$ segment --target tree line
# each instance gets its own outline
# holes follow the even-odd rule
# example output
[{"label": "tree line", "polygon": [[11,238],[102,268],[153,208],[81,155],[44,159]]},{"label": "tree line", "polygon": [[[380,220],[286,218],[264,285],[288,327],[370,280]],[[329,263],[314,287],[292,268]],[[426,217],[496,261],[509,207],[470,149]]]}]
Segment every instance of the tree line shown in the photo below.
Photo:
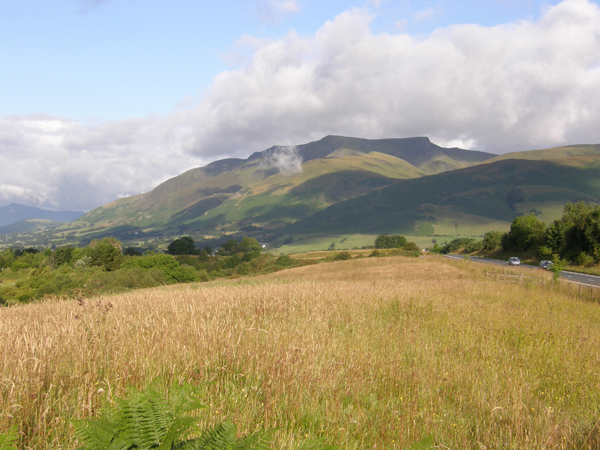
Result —
[{"label": "tree line", "polygon": [[232,239],[221,245],[214,254],[210,246],[199,250],[190,237],[186,236],[175,240],[169,245],[167,254],[148,251],[144,255],[132,248],[123,249],[120,241],[111,237],[93,241],[87,246],[80,248],[67,246],[56,249],[8,249],[0,252],[0,267],[2,274],[0,281],[0,305],[8,305],[35,300],[52,295],[74,297],[81,297],[170,284],[212,280],[218,278],[271,272],[294,266],[309,263],[286,257],[263,254],[261,245],[255,239],[246,237],[240,240]]},{"label": "tree line", "polygon": [[479,241],[472,238],[462,238],[456,239],[442,246],[438,244],[434,245],[433,251],[445,254],[463,248],[468,252],[474,252],[479,250],[492,251],[500,248],[506,252],[525,253],[533,253],[542,259],[552,259],[554,255],[575,265],[590,266],[600,263],[600,206],[591,205],[585,202],[569,203],[564,206],[562,217],[554,221],[549,225],[538,219],[535,214],[517,217],[512,221],[509,232],[490,231]]}]

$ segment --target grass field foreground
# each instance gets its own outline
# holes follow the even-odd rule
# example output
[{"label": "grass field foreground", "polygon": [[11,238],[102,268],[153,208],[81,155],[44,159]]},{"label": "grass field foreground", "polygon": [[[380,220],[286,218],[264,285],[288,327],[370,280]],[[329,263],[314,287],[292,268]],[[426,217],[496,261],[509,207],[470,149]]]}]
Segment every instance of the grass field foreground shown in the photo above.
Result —
[{"label": "grass field foreground", "polygon": [[536,286],[505,284],[483,277],[484,266],[435,258],[368,258],[307,266],[253,279],[165,287],[82,301],[57,301],[0,309],[0,434],[16,424],[20,433],[19,449],[74,448],[70,419],[94,416],[101,402],[123,395],[126,386],[143,387],[160,375],[163,385],[183,381],[205,386],[204,426],[230,419],[243,433],[278,426],[277,448],[291,449],[304,440],[322,436],[328,442],[344,448],[403,448],[432,433],[440,448],[535,449],[600,448],[600,305]]}]

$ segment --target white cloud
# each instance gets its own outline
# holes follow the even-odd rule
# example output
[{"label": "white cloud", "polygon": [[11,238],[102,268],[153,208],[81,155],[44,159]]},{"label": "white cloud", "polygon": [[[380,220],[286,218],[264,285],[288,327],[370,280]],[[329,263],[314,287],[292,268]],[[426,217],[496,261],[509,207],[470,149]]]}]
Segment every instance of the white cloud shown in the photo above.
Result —
[{"label": "white cloud", "polygon": [[220,149],[266,148],[274,143],[287,144],[301,143],[330,133],[376,138],[380,137],[426,135],[436,140],[448,142],[459,139],[481,149],[502,152],[579,142],[600,142],[600,111],[597,100],[600,90],[600,8],[586,0],[568,0],[549,9],[538,23],[522,22],[488,28],[475,25],[460,25],[439,29],[426,39],[418,40],[406,34],[373,34],[369,27],[371,17],[363,10],[348,11],[327,23],[312,37],[301,37],[292,33],[277,41],[266,43],[256,51],[250,64],[240,69],[219,74],[204,101],[192,113],[196,127],[190,151],[201,154]]},{"label": "white cloud", "polygon": [[74,121],[53,117],[37,115],[33,116],[0,118],[0,203],[7,203],[13,201],[39,206],[67,209],[90,209],[124,196],[151,189],[164,180],[194,166],[202,165],[205,161],[183,152],[180,145],[185,141],[186,132],[171,126],[168,120],[150,118],[106,123],[95,127],[85,127]]},{"label": "white cloud", "polygon": [[274,167],[285,176],[289,176],[303,172],[302,171],[302,158],[298,151],[296,146],[276,146],[268,150],[264,157],[264,165],[268,167]]},{"label": "white cloud", "polygon": [[331,134],[370,138],[428,136],[436,143],[458,144],[499,153],[575,143],[600,143],[600,8],[587,0],[567,0],[546,10],[539,22],[521,22],[492,27],[458,25],[439,29],[426,38],[417,39],[407,34],[374,34],[370,28],[371,17],[367,10],[350,10],[323,25],[314,36],[300,36],[293,32],[277,40],[250,40],[255,49],[242,67],[218,74],[201,102],[195,107],[165,116],[116,121],[89,127],[67,119],[43,116],[0,118],[0,201],[18,201],[67,208],[90,208],[114,199],[119,195],[147,191],[166,178],[195,165],[228,156],[242,156],[277,145],[301,144]]}]

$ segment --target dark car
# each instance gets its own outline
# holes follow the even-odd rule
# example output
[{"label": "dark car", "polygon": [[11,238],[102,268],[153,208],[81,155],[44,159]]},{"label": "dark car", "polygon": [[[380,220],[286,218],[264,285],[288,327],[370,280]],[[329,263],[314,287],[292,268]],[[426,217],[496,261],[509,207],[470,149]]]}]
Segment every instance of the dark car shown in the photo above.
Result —
[{"label": "dark car", "polygon": [[521,265],[521,262],[519,258],[517,257],[510,257],[508,261],[508,265]]},{"label": "dark car", "polygon": [[539,267],[540,268],[547,270],[550,270],[553,265],[553,262],[548,260],[544,260],[540,262]]}]

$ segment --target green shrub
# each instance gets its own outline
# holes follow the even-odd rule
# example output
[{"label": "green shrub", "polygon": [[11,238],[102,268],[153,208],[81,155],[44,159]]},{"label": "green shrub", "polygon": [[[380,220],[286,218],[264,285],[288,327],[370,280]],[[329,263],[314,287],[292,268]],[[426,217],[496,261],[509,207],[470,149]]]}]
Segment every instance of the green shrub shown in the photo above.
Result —
[{"label": "green shrub", "polygon": [[293,265],[294,265],[294,261],[290,256],[286,255],[281,255],[275,260],[275,264],[284,267],[289,267]]},{"label": "green shrub", "polygon": [[13,272],[17,272],[17,271],[30,268],[30,265],[24,261],[17,259],[10,267]]},{"label": "green shrub", "polygon": [[103,267],[105,270],[110,271],[118,270],[123,262],[124,258],[121,249],[121,242],[114,238],[108,237],[97,241],[92,241],[89,247],[89,255],[91,258],[91,265]]},{"label": "green shrub", "polygon": [[196,270],[192,267],[184,267],[180,266],[176,259],[170,255],[157,254],[138,257],[133,257],[126,260],[122,265],[122,269],[138,267],[145,270],[154,269],[161,270],[164,274],[168,283],[181,283],[197,281],[198,277]]},{"label": "green shrub", "polygon": [[62,247],[57,249],[52,256],[52,264],[54,267],[58,267],[64,264],[70,264],[72,260],[72,255],[75,248],[68,246]]},{"label": "green shrub", "polygon": [[491,251],[500,248],[501,244],[502,238],[505,233],[498,231],[490,231],[484,234],[482,244],[482,248],[487,251]]},{"label": "green shrub", "polygon": [[420,249],[418,245],[414,242],[407,242],[404,246],[404,250],[409,251],[419,251]]},{"label": "green shrub", "polygon": [[590,255],[587,254],[583,252],[581,252],[577,257],[575,260],[576,264],[581,266],[590,267],[594,265],[595,263],[594,258]]},{"label": "green shrub", "polygon": [[235,270],[236,273],[240,275],[247,275],[250,273],[251,269],[251,265],[247,262],[243,262],[237,266]]},{"label": "green shrub", "polygon": [[541,246],[538,250],[538,255],[543,259],[548,259],[552,257],[552,250],[546,246]]},{"label": "green shrub", "polygon": [[483,247],[483,241],[479,241],[475,240],[466,245],[465,248],[466,252],[471,253],[478,251],[480,251]]},{"label": "green shrub", "polygon": [[369,257],[378,257],[383,256],[383,253],[376,249],[369,254]]},{"label": "green shrub", "polygon": [[376,238],[375,243],[375,248],[379,249],[402,248],[407,244],[407,239],[403,236],[397,235],[391,236],[385,235],[381,235]]},{"label": "green shrub", "polygon": [[205,282],[209,281],[210,278],[208,272],[205,270],[199,270],[197,276],[198,276],[198,280],[202,282]]},{"label": "green shrub", "polygon": [[352,255],[348,252],[347,251],[343,251],[343,252],[338,253],[334,256],[333,260],[335,261],[346,260],[352,259]]},{"label": "green shrub", "polygon": [[[180,265],[187,265],[193,267],[197,270],[203,269],[205,267],[204,263],[200,260],[198,256],[184,255],[182,256],[177,256],[176,259]],[[206,255],[205,253],[202,254]]]},{"label": "green shrub", "polygon": [[446,244],[443,247],[440,251],[441,254],[447,254],[458,250],[462,248],[466,248],[470,244],[476,240],[472,238],[457,238]]}]

